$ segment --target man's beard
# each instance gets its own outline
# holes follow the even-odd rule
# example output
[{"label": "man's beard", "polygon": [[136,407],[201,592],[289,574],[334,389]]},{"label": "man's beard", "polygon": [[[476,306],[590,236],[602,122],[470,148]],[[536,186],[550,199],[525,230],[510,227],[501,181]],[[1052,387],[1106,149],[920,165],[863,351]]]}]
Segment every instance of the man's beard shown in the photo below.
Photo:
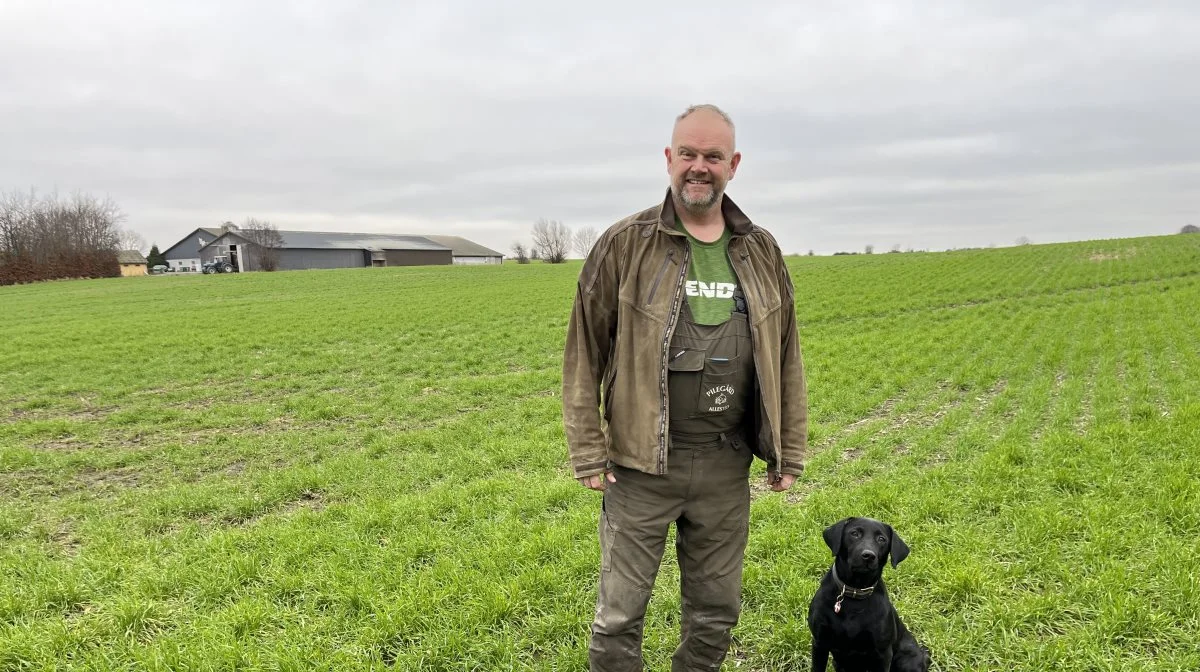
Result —
[{"label": "man's beard", "polygon": [[707,210],[723,196],[723,189],[711,175],[708,179],[709,193],[701,197],[696,197],[689,194],[687,179],[696,179],[684,174],[671,188],[677,199],[689,210],[695,212],[702,212]]}]

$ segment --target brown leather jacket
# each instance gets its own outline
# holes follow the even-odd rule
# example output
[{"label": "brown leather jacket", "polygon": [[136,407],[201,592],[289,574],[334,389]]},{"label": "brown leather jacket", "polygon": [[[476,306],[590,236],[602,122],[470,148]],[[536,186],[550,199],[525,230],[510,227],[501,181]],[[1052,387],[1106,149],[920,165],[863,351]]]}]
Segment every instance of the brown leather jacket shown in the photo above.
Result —
[{"label": "brown leather jacket", "polygon": [[[582,265],[566,336],[563,366],[563,417],[572,471],[576,478],[602,473],[612,463],[653,474],[666,473],[668,439],[667,351],[679,314],[690,253],[685,235],[674,227],[674,208],[669,189],[663,202],[629,216],[609,227],[599,238]],[[797,475],[802,472],[807,440],[807,389],[796,322],[793,284],[774,236],[752,222],[726,195],[721,205],[726,222],[733,229],[728,252],[748,303],[756,376],[756,408],[749,419],[752,448],[771,470]]]}]

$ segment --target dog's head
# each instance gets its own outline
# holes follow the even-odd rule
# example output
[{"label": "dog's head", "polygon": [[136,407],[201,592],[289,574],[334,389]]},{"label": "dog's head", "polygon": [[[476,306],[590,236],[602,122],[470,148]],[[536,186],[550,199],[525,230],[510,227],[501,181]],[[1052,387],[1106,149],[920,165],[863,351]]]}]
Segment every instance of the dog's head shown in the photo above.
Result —
[{"label": "dog's head", "polygon": [[887,524],[870,518],[850,517],[842,520],[825,529],[823,535],[825,543],[832,551],[835,559],[843,560],[850,571],[856,574],[875,574],[881,571],[884,563],[890,556],[893,569],[909,555],[909,548],[903,539]]}]

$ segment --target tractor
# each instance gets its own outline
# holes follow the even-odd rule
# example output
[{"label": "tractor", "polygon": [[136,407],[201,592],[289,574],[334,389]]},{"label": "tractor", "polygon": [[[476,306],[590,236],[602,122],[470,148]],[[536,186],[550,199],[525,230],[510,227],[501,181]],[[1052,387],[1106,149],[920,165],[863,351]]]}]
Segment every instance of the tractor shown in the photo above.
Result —
[{"label": "tractor", "polygon": [[215,256],[212,261],[207,262],[202,265],[202,271],[204,274],[227,273],[234,273],[235,269],[226,256]]}]

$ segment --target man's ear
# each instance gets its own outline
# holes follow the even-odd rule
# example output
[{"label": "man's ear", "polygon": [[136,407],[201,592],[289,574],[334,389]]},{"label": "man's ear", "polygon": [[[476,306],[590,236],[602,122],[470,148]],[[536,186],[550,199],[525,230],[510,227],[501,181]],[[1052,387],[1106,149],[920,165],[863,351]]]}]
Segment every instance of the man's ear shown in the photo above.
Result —
[{"label": "man's ear", "polygon": [[890,525],[887,526],[890,539],[890,544],[889,551],[891,558],[891,564],[893,569],[909,555],[910,550],[905,541],[896,533]]},{"label": "man's ear", "polygon": [[850,518],[845,518],[840,521],[826,528],[823,533],[823,537],[826,544],[830,549],[835,557],[837,557],[841,548],[844,529]]}]

